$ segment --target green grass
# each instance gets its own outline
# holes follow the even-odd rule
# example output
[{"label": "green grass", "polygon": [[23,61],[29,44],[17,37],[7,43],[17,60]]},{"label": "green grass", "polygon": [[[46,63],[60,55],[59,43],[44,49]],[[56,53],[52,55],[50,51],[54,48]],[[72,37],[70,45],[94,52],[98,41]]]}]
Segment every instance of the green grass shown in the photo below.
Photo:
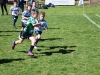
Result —
[{"label": "green grass", "polygon": [[[46,16],[45,18],[47,21],[49,28],[48,32],[44,31],[43,30],[42,38],[38,44],[38,50],[36,50],[34,49],[35,56],[33,57],[29,57],[27,56],[27,52],[31,43],[29,40],[25,40],[22,44],[16,46],[15,50],[12,50],[11,47],[11,42],[18,39],[19,32],[21,28],[21,15],[19,15],[19,18],[17,24],[17,29],[14,29],[12,26],[12,20],[13,22],[11,15],[5,16],[7,15],[1,16],[0,17],[0,75],[99,75],[100,73],[100,29],[92,23],[82,15],[82,7],[74,6],[58,6],[55,8],[50,8],[47,10],[40,9],[40,11],[44,11],[46,12]],[[95,14],[99,14],[100,7],[86,6],[85,7],[85,14],[87,15],[94,21],[98,24],[100,25],[100,18],[96,16],[95,15]]]}]

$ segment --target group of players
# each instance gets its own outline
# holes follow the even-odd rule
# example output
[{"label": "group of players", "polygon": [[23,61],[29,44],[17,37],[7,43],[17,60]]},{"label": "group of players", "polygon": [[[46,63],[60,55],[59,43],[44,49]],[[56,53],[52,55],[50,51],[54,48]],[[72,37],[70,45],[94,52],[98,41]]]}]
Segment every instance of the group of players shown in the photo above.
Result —
[{"label": "group of players", "polygon": [[[45,16],[45,12],[39,12],[37,7],[36,6],[36,2],[33,2],[32,5],[28,5],[27,4],[26,9],[22,14],[22,18],[21,23],[22,21],[22,27],[20,32],[19,39],[17,41],[13,41],[12,44],[12,49],[14,49],[16,45],[21,43],[25,40],[24,39],[28,38],[31,42],[31,45],[28,52],[28,56],[34,56],[34,53],[32,52],[35,47],[37,50],[37,46],[36,48],[38,42],[41,37],[41,36],[43,29],[46,29],[46,32],[48,30],[48,26],[47,25],[46,20],[44,20]],[[14,2],[14,3],[13,7],[12,5],[10,9],[11,11],[14,22],[13,21],[13,25],[16,29],[16,24],[18,17],[19,11],[20,13],[20,9],[21,8],[17,7],[17,2]],[[36,36],[33,35],[34,31],[36,35]],[[39,19],[38,17],[39,15]]]}]

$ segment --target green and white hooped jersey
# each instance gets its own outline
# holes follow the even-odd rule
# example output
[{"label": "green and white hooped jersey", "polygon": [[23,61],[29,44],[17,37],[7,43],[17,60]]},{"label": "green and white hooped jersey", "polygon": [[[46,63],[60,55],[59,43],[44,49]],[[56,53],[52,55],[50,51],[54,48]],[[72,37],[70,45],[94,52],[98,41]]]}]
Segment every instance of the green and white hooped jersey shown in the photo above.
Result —
[{"label": "green and white hooped jersey", "polygon": [[27,22],[25,29],[24,27],[24,32],[26,32],[28,34],[33,34],[34,28],[33,24],[36,24],[35,18],[31,16],[31,18],[30,16]]}]

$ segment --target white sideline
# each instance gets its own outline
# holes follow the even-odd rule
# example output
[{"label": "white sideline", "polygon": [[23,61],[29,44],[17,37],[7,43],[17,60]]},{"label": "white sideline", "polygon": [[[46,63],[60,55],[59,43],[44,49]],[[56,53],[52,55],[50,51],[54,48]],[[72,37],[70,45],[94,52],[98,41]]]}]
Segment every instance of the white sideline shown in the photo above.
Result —
[{"label": "white sideline", "polygon": [[98,17],[100,17],[100,15],[96,14],[94,14]]},{"label": "white sideline", "polygon": [[100,25],[96,24],[96,22],[95,22],[91,19],[85,14],[83,14],[88,20],[99,28],[100,28]]}]

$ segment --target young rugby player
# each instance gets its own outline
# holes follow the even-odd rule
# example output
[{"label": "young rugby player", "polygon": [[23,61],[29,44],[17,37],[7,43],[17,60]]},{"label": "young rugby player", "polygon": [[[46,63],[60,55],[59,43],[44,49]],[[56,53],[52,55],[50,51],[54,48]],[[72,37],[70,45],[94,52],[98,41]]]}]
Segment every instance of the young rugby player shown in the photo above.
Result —
[{"label": "young rugby player", "polygon": [[44,20],[45,16],[45,12],[40,12],[39,20],[37,20],[41,23],[44,23],[42,25],[38,27],[34,27],[34,29],[36,36],[35,38],[36,40],[34,47],[36,50],[37,48],[36,46],[38,42],[41,37],[41,36],[43,29],[46,29],[46,32],[48,30],[48,26],[47,25],[46,20]]},{"label": "young rugby player", "polygon": [[16,25],[15,25],[17,21],[19,12],[20,12],[20,8],[18,7],[17,6],[17,2],[15,1],[13,2],[14,4],[15,5],[10,7],[10,8],[13,19],[14,19],[13,24],[14,28],[16,28]]},{"label": "young rugby player", "polygon": [[38,13],[34,10],[32,10],[31,13],[31,18],[30,16],[27,22],[26,26],[23,31],[23,33],[20,38],[20,39],[14,42],[12,42],[12,49],[14,49],[16,47],[14,46],[21,43],[25,40],[23,39],[29,38],[30,41],[31,39],[31,44],[28,54],[28,56],[34,56],[33,51],[32,53],[34,46],[34,45],[36,41],[34,36],[33,35],[33,31],[35,26],[39,26],[43,24],[41,23],[36,23],[35,18],[37,18]]},{"label": "young rugby player", "polygon": [[32,10],[34,10],[38,11],[39,14],[38,6],[37,8],[36,6],[36,2],[34,0],[32,3]]},{"label": "young rugby player", "polygon": [[[28,18],[31,16],[31,5],[27,5],[26,8],[26,9],[22,14],[22,18],[21,23],[22,21],[22,27],[20,33],[20,35],[21,35],[27,23]],[[19,36],[19,37],[20,37],[21,36]]]},{"label": "young rugby player", "polygon": [[23,30],[26,25],[28,19],[31,15],[31,5],[28,5],[26,8],[26,12],[25,10],[22,14],[22,21],[21,19],[22,23],[22,29],[20,30]]}]

